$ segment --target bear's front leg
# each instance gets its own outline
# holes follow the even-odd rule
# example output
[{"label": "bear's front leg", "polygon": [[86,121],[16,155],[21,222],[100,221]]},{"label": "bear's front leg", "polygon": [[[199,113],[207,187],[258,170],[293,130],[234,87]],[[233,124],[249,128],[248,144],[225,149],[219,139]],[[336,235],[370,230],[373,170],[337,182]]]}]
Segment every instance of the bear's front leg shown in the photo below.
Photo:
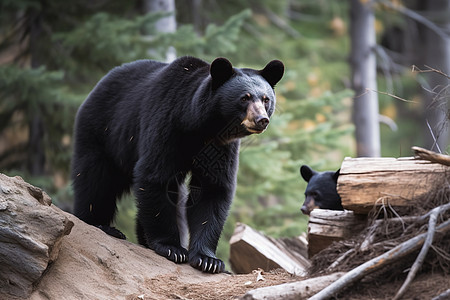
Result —
[{"label": "bear's front leg", "polygon": [[189,262],[191,266],[204,272],[213,273],[219,273],[225,271],[225,263],[215,256],[217,246],[228,212],[231,202],[233,193],[222,188],[218,189],[210,186],[206,188],[204,186],[201,191],[202,195],[198,202],[194,199],[192,207],[189,207],[187,211],[190,233]]},{"label": "bear's front leg", "polygon": [[176,263],[185,263],[188,259],[188,254],[187,250],[181,247],[179,233],[177,225],[177,221],[176,200],[169,199],[167,192],[167,185],[158,183],[141,183],[136,183],[135,194],[137,198],[137,232],[139,243],[152,249],[158,254]]}]

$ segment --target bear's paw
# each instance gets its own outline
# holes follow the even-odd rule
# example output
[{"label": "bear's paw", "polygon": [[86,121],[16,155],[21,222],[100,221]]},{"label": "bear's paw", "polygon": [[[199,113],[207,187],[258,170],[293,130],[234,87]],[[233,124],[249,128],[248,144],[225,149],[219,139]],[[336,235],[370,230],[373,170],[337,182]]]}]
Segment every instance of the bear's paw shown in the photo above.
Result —
[{"label": "bear's paw", "polygon": [[154,251],[158,254],[176,263],[186,263],[188,259],[188,251],[185,249],[181,247],[170,246],[164,245],[160,245],[155,247]]},{"label": "bear's paw", "polygon": [[204,255],[200,255],[198,254],[191,258],[190,259],[190,265],[195,268],[203,272],[210,273],[219,273],[224,272],[225,268],[225,264],[222,260]]}]

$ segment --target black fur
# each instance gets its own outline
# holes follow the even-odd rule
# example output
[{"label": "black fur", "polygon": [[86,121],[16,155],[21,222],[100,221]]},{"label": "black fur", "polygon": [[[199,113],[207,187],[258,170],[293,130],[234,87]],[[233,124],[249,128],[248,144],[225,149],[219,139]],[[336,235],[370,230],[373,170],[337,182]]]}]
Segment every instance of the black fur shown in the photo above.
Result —
[{"label": "black fur", "polygon": [[337,182],[340,170],[333,172],[332,171],[320,172],[315,171],[305,164],[300,169],[300,173],[303,178],[308,184],[305,193],[305,201],[301,208],[301,211],[308,216],[314,208],[337,210],[343,210],[340,197],[336,190]]},{"label": "black fur", "polygon": [[[269,118],[275,109],[275,95],[272,87],[282,78],[284,67],[280,61],[271,61],[262,71],[233,68],[230,62],[222,57],[217,59],[210,65],[202,60],[184,56],[169,64],[146,60],[129,63],[113,69],[99,82],[78,111],[75,127],[75,144],[72,165],[72,175],[75,198],[75,214],[81,219],[119,237],[118,230],[110,227],[116,211],[116,200],[132,188],[137,200],[137,233],[139,242],[176,263],[189,261],[192,266],[206,272],[216,273],[224,270],[224,263],[215,257],[216,248],[235,190],[238,164],[239,138],[264,131],[268,124],[256,123],[255,118]],[[189,250],[181,247],[177,218],[177,204],[187,189],[182,186],[189,173],[191,192],[185,202],[190,235]],[[252,124],[251,133],[245,124]],[[262,111],[264,116],[255,116]],[[263,101],[265,95],[270,101]]]}]

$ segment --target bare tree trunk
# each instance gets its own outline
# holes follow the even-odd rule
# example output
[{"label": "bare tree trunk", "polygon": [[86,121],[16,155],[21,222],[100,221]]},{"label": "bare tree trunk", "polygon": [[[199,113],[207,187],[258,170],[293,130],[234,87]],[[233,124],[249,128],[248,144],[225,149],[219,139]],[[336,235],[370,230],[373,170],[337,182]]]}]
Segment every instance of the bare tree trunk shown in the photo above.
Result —
[{"label": "bare tree trunk", "polygon": [[[155,25],[158,32],[167,33],[176,32],[175,4],[175,0],[143,0],[143,8],[144,12],[171,12],[171,15],[160,19]],[[174,47],[170,47],[166,53],[166,61],[170,62],[176,59],[176,51]]]},{"label": "bare tree trunk", "polygon": [[[441,152],[445,151],[450,139],[449,120],[449,93],[450,95],[449,79],[442,75],[435,72],[431,72],[427,74],[428,90],[424,90],[424,144],[425,148]],[[424,28],[424,38],[425,42],[424,49],[424,64],[432,68],[439,70],[450,76],[450,37],[444,38],[428,28]],[[450,1],[446,0],[433,0],[424,3],[429,18],[447,32],[450,32]]]},{"label": "bare tree trunk", "polygon": [[376,62],[374,49],[376,44],[375,37],[375,31],[374,16],[372,8],[372,1],[351,0],[351,7],[350,11],[351,23],[351,59],[352,73],[352,87],[355,92],[353,116],[357,146],[357,156],[376,157],[380,156],[380,140],[378,99],[376,92],[377,88],[376,77]]}]

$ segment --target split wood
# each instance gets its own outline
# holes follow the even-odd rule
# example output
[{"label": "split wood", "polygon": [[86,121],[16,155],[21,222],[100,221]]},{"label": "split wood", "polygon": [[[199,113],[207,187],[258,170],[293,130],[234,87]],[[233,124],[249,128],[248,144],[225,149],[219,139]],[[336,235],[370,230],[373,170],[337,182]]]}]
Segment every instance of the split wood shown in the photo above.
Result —
[{"label": "split wood", "polygon": [[[437,207],[429,213],[430,217],[429,226],[428,231],[400,244],[389,251],[363,264],[348,272],[339,279],[321,291],[308,299],[311,300],[315,300],[328,299],[350,285],[369,274],[374,272],[412,253],[424,244],[427,249],[421,251],[411,270],[420,268],[423,261],[422,254],[423,251],[425,256],[431,244],[428,246],[426,240],[433,240],[434,233],[436,230],[439,234],[443,234],[450,230],[450,220],[445,221],[436,228],[435,226],[436,220],[431,220],[437,218],[437,215],[446,210],[450,209],[450,203]],[[407,282],[409,277],[412,277],[401,289],[405,290],[417,271],[416,269],[414,274],[408,275]]]}]

